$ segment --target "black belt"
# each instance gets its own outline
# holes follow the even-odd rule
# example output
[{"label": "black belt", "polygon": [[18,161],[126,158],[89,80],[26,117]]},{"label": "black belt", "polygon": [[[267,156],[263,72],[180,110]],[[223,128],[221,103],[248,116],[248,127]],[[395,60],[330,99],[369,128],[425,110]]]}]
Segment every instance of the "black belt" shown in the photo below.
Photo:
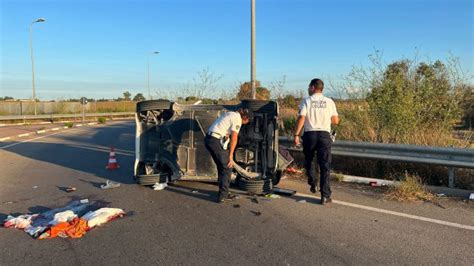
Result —
[{"label": "black belt", "polygon": [[220,134],[213,132],[208,132],[208,134],[206,135],[213,137],[217,139],[221,139],[223,136]]}]

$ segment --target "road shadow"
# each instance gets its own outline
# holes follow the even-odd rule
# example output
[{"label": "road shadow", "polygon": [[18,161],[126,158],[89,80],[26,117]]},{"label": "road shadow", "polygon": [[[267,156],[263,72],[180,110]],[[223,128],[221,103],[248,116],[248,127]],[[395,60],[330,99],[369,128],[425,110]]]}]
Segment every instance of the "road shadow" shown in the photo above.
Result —
[{"label": "road shadow", "polygon": [[[94,127],[94,128],[82,134],[73,133],[66,131],[44,139],[22,143],[14,146],[8,147],[8,145],[16,142],[2,142],[0,149],[0,153],[11,153],[25,157],[34,160],[48,163],[67,168],[89,173],[101,178],[110,180],[121,183],[128,184],[135,183],[133,176],[135,132],[134,122],[127,122]],[[110,147],[116,148],[116,159],[121,168],[114,170],[108,170],[105,168],[108,163]],[[94,182],[90,182],[94,186],[98,185]],[[49,142],[42,142],[46,139]]]},{"label": "road shadow", "polygon": [[[175,193],[187,196],[196,198],[202,200],[213,202],[216,202],[217,198],[217,190],[213,190],[199,189],[192,188],[175,183],[172,184],[170,183],[166,190]],[[193,192],[193,191],[197,191],[198,192]]]},{"label": "road shadow", "polygon": [[91,184],[93,187],[97,188],[101,188],[101,185],[105,184],[105,182],[98,182],[90,181],[82,179],[79,179],[79,181],[83,181],[82,182]]},{"label": "road shadow", "polygon": [[[321,205],[321,199],[317,199],[313,198],[300,196],[294,195],[292,196],[281,196],[283,197],[291,199],[297,202],[298,203],[307,203]],[[304,200],[306,202],[301,202]]]}]

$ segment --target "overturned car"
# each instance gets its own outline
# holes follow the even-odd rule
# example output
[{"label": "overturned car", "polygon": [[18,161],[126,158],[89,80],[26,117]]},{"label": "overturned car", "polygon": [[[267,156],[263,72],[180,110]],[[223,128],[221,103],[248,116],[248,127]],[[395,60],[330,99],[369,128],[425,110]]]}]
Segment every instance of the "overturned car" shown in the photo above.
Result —
[{"label": "overturned car", "polygon": [[136,158],[134,168],[135,178],[138,183],[144,185],[180,180],[217,181],[217,169],[204,144],[205,137],[210,126],[223,112],[234,111],[240,108],[247,108],[253,111],[253,119],[241,128],[234,157],[235,166],[232,180],[245,190],[255,193],[268,193],[280,180],[282,172],[291,161],[280,155],[278,139],[278,105],[275,101],[243,100],[240,104],[232,105],[184,105],[165,100],[149,100],[137,103],[136,116]]}]

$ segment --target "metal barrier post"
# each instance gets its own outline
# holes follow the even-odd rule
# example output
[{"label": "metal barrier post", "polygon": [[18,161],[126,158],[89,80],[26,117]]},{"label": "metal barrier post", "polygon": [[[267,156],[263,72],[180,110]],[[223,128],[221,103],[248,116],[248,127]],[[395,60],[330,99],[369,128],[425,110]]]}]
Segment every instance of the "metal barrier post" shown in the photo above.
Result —
[{"label": "metal barrier post", "polygon": [[455,180],[455,168],[451,167],[449,167],[448,170],[448,176],[449,180],[448,187],[450,188],[454,188]]}]

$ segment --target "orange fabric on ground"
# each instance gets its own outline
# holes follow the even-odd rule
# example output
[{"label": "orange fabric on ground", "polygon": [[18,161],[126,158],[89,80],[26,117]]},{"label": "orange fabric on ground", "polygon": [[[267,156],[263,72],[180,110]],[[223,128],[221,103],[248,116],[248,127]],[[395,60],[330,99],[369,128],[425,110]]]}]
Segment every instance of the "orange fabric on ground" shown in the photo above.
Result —
[{"label": "orange fabric on ground", "polygon": [[49,229],[48,228],[49,237],[47,238],[54,238],[58,236],[64,237],[67,236],[73,238],[79,238],[83,236],[86,232],[87,228],[87,221],[83,219],[77,218],[75,218],[69,222],[58,223],[57,225],[53,226]]}]

